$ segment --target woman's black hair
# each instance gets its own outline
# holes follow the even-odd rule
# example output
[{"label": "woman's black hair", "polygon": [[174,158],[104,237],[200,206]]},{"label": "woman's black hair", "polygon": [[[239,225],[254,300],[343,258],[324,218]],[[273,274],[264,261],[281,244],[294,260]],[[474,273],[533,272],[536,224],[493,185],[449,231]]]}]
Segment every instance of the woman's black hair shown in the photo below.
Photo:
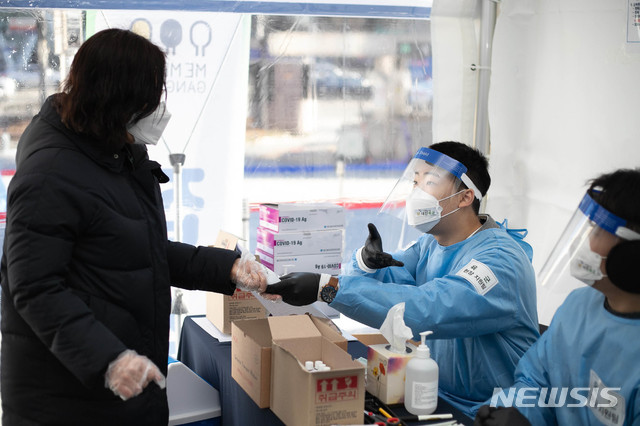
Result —
[{"label": "woman's black hair", "polygon": [[75,131],[104,143],[112,149],[123,145],[127,139],[127,125],[131,120],[136,121],[151,114],[160,104],[165,85],[166,61],[164,51],[143,37],[127,30],[117,29],[107,29],[97,33],[84,42],[74,57],[68,76],[63,85],[63,92],[55,97],[55,105],[65,125]]}]

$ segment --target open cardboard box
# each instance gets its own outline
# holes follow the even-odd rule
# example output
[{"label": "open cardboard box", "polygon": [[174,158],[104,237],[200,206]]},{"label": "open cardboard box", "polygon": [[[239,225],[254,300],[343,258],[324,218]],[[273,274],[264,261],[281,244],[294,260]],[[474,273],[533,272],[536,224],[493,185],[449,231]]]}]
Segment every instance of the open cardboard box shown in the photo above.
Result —
[{"label": "open cardboard box", "polygon": [[302,338],[318,336],[324,336],[334,345],[346,354],[348,342],[337,330],[331,321],[308,315],[293,315],[289,316],[279,316],[260,319],[235,321],[232,325],[232,377],[247,393],[260,408],[270,407],[271,380],[272,374],[272,351],[273,333],[284,338]]},{"label": "open cardboard box", "polygon": [[[345,424],[363,424],[365,389],[364,380],[365,368],[361,363],[352,360],[351,356],[326,338],[319,335],[309,337],[291,338],[279,329],[274,336],[272,354],[271,409],[286,425],[306,426]],[[328,371],[307,371],[304,366],[305,361],[321,360],[332,369]]]},{"label": "open cardboard box", "polygon": [[370,334],[352,334],[352,336],[366,346],[381,344],[387,344],[389,343],[385,337],[380,333],[372,333]]}]

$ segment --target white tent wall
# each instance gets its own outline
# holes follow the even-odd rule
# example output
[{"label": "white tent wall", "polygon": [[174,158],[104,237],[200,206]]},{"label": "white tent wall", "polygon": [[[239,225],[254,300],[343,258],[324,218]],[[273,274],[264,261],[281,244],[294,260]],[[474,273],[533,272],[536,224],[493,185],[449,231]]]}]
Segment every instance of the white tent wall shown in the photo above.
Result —
[{"label": "white tent wall", "polygon": [[433,141],[453,140],[473,144],[474,118],[478,78],[477,73],[471,70],[471,64],[477,63],[478,53],[477,31],[480,0],[437,0],[433,2],[431,17],[431,27],[433,63],[434,98]]},{"label": "white tent wall", "polygon": [[[492,181],[487,208],[496,219],[507,217],[511,226],[529,228],[527,239],[534,249],[534,267],[539,272],[583,195],[589,179],[618,168],[634,168],[640,166],[640,123],[638,119],[637,100],[640,96],[640,87],[637,83],[640,72],[640,46],[627,42],[628,1],[623,0],[506,0],[501,3],[494,36],[489,113],[491,136],[490,158]],[[581,284],[572,280],[562,296],[547,297],[545,288],[538,288],[538,304],[541,323],[546,325],[570,288]]]}]

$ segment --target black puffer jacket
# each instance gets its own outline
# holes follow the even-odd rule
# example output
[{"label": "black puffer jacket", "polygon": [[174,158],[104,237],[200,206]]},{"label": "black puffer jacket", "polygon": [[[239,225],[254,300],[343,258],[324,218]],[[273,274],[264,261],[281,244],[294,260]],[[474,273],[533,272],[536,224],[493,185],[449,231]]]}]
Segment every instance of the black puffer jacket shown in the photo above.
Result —
[{"label": "black puffer jacket", "polygon": [[157,163],[149,160],[144,146],[127,144],[116,152],[106,150],[91,140],[73,133],[64,126],[49,99],[27,128],[19,142],[16,174],[9,187],[7,221],[2,270],[2,343],[1,378],[4,425],[26,424],[69,425],[166,425],[168,417],[166,393],[153,383],[139,396],[124,402],[104,386],[104,374],[108,364],[126,349],[133,349],[151,359],[166,376],[167,365],[170,304],[170,285],[232,294],[235,288],[229,279],[232,264],[238,255],[232,251],[174,243],[167,240],[165,219],[159,184],[168,180]]}]

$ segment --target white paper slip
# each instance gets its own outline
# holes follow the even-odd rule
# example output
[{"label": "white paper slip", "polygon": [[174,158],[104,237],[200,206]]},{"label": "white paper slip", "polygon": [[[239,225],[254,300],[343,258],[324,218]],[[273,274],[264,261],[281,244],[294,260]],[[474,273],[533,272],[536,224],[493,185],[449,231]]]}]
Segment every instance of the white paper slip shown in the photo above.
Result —
[{"label": "white paper slip", "polygon": [[222,342],[226,342],[231,341],[231,334],[227,334],[223,333],[216,327],[205,317],[195,317],[191,319],[204,330],[219,341]]}]

